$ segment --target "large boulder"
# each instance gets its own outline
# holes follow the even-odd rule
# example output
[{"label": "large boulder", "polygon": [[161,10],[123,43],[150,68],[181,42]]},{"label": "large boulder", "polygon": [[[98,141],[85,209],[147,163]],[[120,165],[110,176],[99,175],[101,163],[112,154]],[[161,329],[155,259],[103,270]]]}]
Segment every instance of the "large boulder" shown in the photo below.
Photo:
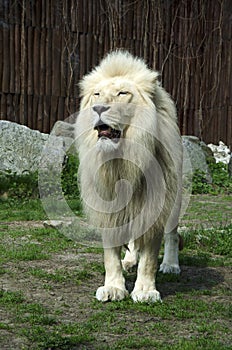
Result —
[{"label": "large boulder", "polygon": [[190,164],[192,173],[197,170],[199,170],[205,173],[206,174],[206,178],[209,183],[213,181],[212,180],[208,164],[213,162],[214,164],[215,162],[215,158],[214,160],[213,154],[210,148],[202,141],[200,141],[198,137],[192,136],[182,136],[183,148],[184,146],[185,154],[185,158],[188,158],[188,163]]},{"label": "large boulder", "polygon": [[41,133],[39,131],[33,130],[25,126],[19,125],[19,124],[7,121],[0,121],[0,172],[9,172],[14,173],[19,175],[26,172],[35,172],[38,168],[40,160],[42,150],[50,135]]},{"label": "large boulder", "polygon": [[40,165],[42,151],[44,154],[45,147],[49,146],[48,153],[48,158],[50,158],[50,162],[52,162],[54,158],[54,152],[59,152],[59,158],[65,158],[66,151],[71,145],[73,136],[72,132],[73,128],[68,123],[60,122],[55,126],[51,137],[49,134],[41,133],[37,130],[33,130],[25,126],[15,123],[7,121],[0,121],[0,173],[13,173],[19,175],[26,173],[29,173],[37,171]]}]

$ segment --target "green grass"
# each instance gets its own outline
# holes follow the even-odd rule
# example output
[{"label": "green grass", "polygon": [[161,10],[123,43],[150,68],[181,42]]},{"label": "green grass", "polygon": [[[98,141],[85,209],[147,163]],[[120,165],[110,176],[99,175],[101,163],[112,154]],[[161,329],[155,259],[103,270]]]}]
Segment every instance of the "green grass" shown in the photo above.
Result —
[{"label": "green grass", "polygon": [[189,249],[196,249],[210,253],[232,257],[232,224],[223,228],[217,228],[201,229],[193,231],[189,231],[184,235],[185,243],[188,244]]},{"label": "green grass", "polygon": [[118,341],[110,346],[97,347],[96,349],[109,350],[113,350],[136,349],[148,349],[171,350],[191,350],[196,349],[209,350],[218,349],[227,350],[231,349],[230,345],[223,346],[220,341],[216,341],[211,337],[207,336],[206,340],[204,335],[200,337],[193,337],[189,340],[185,339],[180,340],[175,344],[166,344],[168,343],[162,344],[160,341],[154,340],[148,337],[147,338],[130,336],[126,337],[126,339]]},{"label": "green grass", "polygon": [[23,302],[24,300],[24,298],[21,292],[13,292],[0,290],[0,304],[3,305],[11,306],[13,305],[17,305]]},{"label": "green grass", "polygon": [[63,252],[66,249],[70,247],[74,247],[73,241],[72,241],[65,237],[60,234],[59,231],[49,228],[44,228],[26,229],[24,228],[16,230],[14,229],[0,231],[0,249],[1,253],[0,258],[0,262],[15,261],[25,261],[40,260],[49,259],[49,256],[53,253]]},{"label": "green grass", "polygon": [[232,224],[223,228],[215,228],[192,230],[187,230],[183,235],[184,240],[186,247],[184,253],[180,252],[180,260],[181,264],[193,265],[198,266],[230,266],[232,262]]},{"label": "green grass", "polygon": [[91,341],[95,339],[94,337],[90,335],[88,330],[78,324],[73,324],[71,325],[62,325],[54,327],[54,329],[49,331],[47,327],[43,326],[35,326],[29,329],[23,329],[20,333],[24,336],[29,340],[31,344],[36,344],[36,346],[32,345],[32,347],[25,347],[25,349],[59,349],[66,350],[77,349],[82,344],[87,344]]},{"label": "green grass", "polygon": [[[129,297],[120,302],[99,303],[94,297],[95,289],[103,283],[104,269],[101,248],[84,246],[67,238],[57,231],[50,228],[17,227],[6,223],[10,221],[28,220],[33,217],[37,220],[47,219],[38,200],[3,201],[0,210],[0,275],[0,310],[1,314],[0,329],[0,350],[10,349],[21,350],[74,350],[79,349],[110,350],[143,349],[174,350],[212,350],[216,349],[229,350],[232,342],[231,331],[232,308],[230,302],[232,294],[230,286],[231,281],[229,271],[232,259],[232,227],[229,216],[232,196],[207,196],[195,196],[183,220],[184,251],[180,252],[181,276],[157,273],[157,286],[163,298],[163,303],[149,304],[134,303]],[[124,274],[128,282],[133,286],[136,276],[136,272]],[[224,217],[222,212],[229,214]],[[221,223],[217,221],[221,216]]]},{"label": "green grass", "polygon": [[228,225],[232,224],[231,212],[232,202],[232,195],[209,196],[211,195],[197,195],[192,197],[187,211],[181,219],[181,224],[185,225],[191,229],[197,228],[196,229],[208,227],[221,227],[223,228]]},{"label": "green grass", "polygon": [[[31,220],[36,221],[41,220],[45,220],[49,219],[47,215],[44,210],[42,203],[40,199],[9,199],[7,200],[0,198],[0,222],[23,221],[29,221]],[[73,213],[73,215],[81,215],[82,213],[81,204],[79,199],[70,199],[66,199],[68,205]]]},{"label": "green grass", "polygon": [[57,283],[64,282],[72,280],[76,282],[75,283],[79,284],[83,281],[90,279],[92,277],[92,273],[89,272],[90,269],[79,270],[75,269],[72,270],[72,274],[63,269],[56,269],[53,273],[49,272],[49,273],[44,270],[40,268],[33,268],[29,270],[29,273],[33,276],[39,278],[43,280],[57,282]]},{"label": "green grass", "polygon": [[21,220],[19,221],[40,220],[45,220],[48,218],[47,217],[43,209],[40,199],[10,199],[6,200],[4,199],[0,199],[0,221],[8,221],[8,222]]}]

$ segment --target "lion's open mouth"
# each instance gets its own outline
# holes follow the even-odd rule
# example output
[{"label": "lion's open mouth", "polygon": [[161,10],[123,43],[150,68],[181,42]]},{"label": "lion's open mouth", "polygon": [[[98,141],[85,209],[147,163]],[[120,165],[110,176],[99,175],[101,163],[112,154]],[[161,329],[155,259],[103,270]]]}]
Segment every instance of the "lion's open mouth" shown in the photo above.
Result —
[{"label": "lion's open mouth", "polygon": [[94,127],[94,129],[98,131],[98,136],[99,140],[101,138],[110,139],[115,142],[118,143],[121,135],[121,131],[115,129],[106,124],[99,124]]}]

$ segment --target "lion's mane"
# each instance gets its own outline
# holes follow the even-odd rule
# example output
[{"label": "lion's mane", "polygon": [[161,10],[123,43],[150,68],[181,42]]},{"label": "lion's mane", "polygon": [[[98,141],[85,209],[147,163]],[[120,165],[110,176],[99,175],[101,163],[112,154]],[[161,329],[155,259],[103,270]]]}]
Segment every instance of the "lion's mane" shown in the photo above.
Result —
[{"label": "lion's mane", "polygon": [[[178,190],[178,180],[182,147],[176,122],[176,110],[173,102],[168,94],[160,85],[157,79],[159,74],[151,70],[147,67],[143,60],[134,57],[127,52],[117,51],[107,55],[97,68],[83,78],[80,84],[81,92],[81,110],[76,122],[76,133],[80,162],[79,173],[80,177],[81,193],[85,210],[91,223],[104,233],[105,246],[118,245],[140,238],[140,240],[149,239],[155,234],[162,234],[175,203]],[[115,152],[104,153],[97,147],[98,139],[96,131],[93,127],[92,110],[94,103],[93,96],[96,92],[96,86],[101,85],[105,91],[111,91],[117,81],[121,82],[126,81],[133,85],[134,93],[129,103],[123,109],[123,103],[112,103],[111,108],[113,113],[120,115],[123,120],[128,120],[124,114],[126,109],[130,118],[127,125],[119,148]],[[174,225],[171,219],[170,226]],[[106,237],[111,237],[109,242]],[[106,101],[110,103],[115,101]]]}]

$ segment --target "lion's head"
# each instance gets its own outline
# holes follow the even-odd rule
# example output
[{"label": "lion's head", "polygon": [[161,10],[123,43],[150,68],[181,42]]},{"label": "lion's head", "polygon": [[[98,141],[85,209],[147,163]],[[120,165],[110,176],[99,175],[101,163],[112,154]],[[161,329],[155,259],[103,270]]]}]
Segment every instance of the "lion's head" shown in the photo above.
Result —
[{"label": "lion's head", "polygon": [[[97,148],[103,151],[111,151],[119,148],[121,139],[130,138],[132,132],[134,138],[135,132],[131,130],[137,123],[140,128],[145,124],[149,128],[150,118],[145,119],[147,110],[151,115],[151,110],[155,113],[155,107],[153,100],[158,84],[157,79],[158,73],[148,69],[144,62],[140,59],[134,57],[127,52],[121,51],[117,51],[110,54],[102,61],[100,65],[89,74],[85,76],[80,84],[82,100],[81,101],[81,111],[85,110],[85,125],[91,140],[90,145],[97,144]],[[151,126],[154,126],[154,119]]]}]

